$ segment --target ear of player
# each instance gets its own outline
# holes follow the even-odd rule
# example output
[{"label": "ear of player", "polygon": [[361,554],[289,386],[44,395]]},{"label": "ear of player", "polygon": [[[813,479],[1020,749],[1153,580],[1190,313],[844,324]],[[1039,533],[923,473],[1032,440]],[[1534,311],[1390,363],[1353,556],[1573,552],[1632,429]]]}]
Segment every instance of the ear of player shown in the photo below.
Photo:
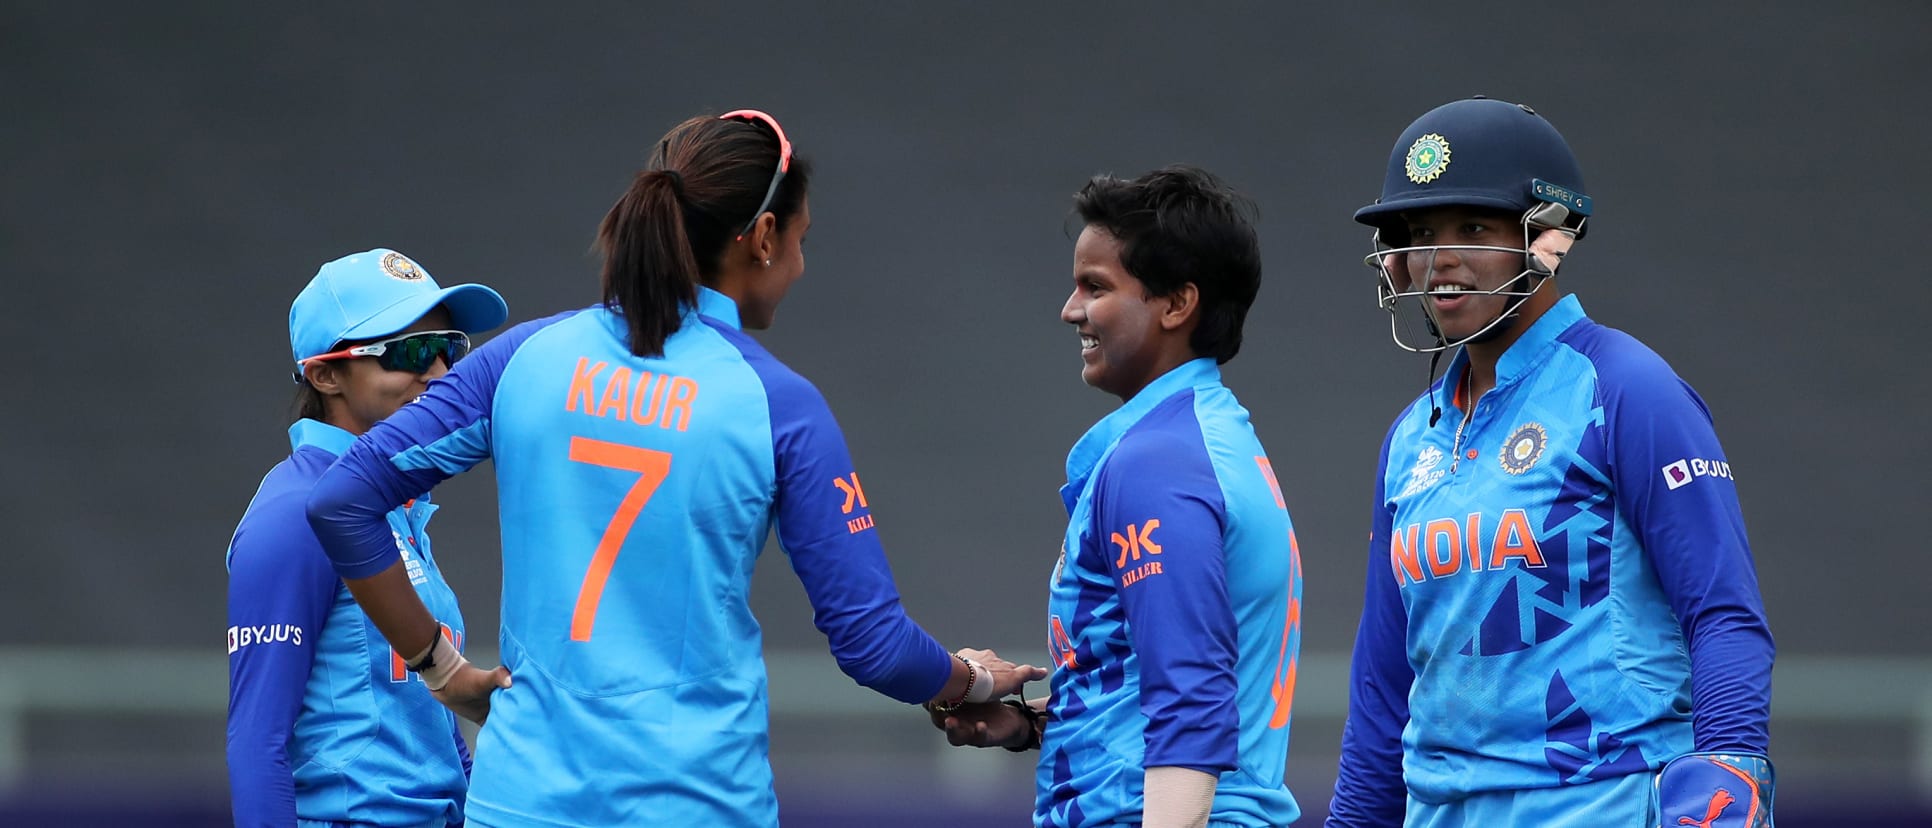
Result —
[{"label": "ear of player", "polygon": [[1772,810],[1775,776],[1770,760],[1762,755],[1746,753],[1698,752],[1683,755],[1667,763],[1657,779],[1660,828],[1695,826],[1699,828],[1772,828]]}]

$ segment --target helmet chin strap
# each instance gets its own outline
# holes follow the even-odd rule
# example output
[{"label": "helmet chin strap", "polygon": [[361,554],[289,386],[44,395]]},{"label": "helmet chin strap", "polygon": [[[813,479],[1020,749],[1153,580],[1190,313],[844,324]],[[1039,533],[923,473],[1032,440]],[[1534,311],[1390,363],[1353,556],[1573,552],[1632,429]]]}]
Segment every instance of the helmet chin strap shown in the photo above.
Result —
[{"label": "helmet chin strap", "polygon": [[1425,384],[1430,390],[1432,410],[1428,426],[1432,429],[1441,418],[1442,410],[1439,400],[1439,390],[1435,382],[1435,373],[1443,351],[1439,349],[1432,352],[1428,375]]},{"label": "helmet chin strap", "polygon": [[[1433,428],[1441,418],[1440,391],[1435,382],[1436,371],[1442,353],[1450,348],[1492,341],[1501,337],[1513,329],[1521,317],[1520,308],[1553,277],[1575,240],[1573,231],[1562,228],[1545,228],[1524,248],[1526,269],[1490,293],[1507,293],[1512,286],[1526,279],[1533,281],[1530,288],[1522,293],[1494,319],[1474,334],[1452,344],[1444,335],[1428,305],[1423,306],[1425,323],[1430,333],[1438,340],[1439,348],[1433,349],[1426,383],[1430,390],[1432,409],[1428,427]],[[1534,225],[1526,225],[1526,233]]]},{"label": "helmet chin strap", "polygon": [[1431,358],[1428,376],[1426,383],[1430,390],[1432,409],[1428,427],[1433,428],[1441,418],[1442,410],[1439,400],[1439,389],[1435,381],[1436,369],[1442,354],[1449,349],[1475,343],[1489,342],[1502,336],[1511,330],[1520,318],[1518,311],[1523,303],[1533,296],[1553,274],[1539,274],[1525,271],[1496,290],[1500,291],[1525,278],[1537,278],[1534,286],[1520,296],[1494,319],[1475,334],[1452,343],[1442,336],[1441,329],[1434,323],[1433,314],[1425,310],[1425,318],[1431,333],[1435,335],[1440,347],[1431,350]]},{"label": "helmet chin strap", "polygon": [[1525,271],[1504,285],[1505,289],[1525,279],[1532,279],[1533,283],[1529,289],[1519,296],[1490,323],[1476,333],[1459,341],[1456,346],[1484,343],[1496,340],[1510,332],[1521,318],[1520,309],[1542,286],[1548,277]]},{"label": "helmet chin strap", "polygon": [[[1524,270],[1507,282],[1487,293],[1492,294],[1512,294],[1517,298],[1477,332],[1452,343],[1444,336],[1431,308],[1425,303],[1423,308],[1430,332],[1437,337],[1439,350],[1492,341],[1508,333],[1520,317],[1519,309],[1541,289],[1546,281],[1553,277],[1575,241],[1574,231],[1559,227],[1542,227],[1534,239],[1526,238],[1530,232],[1539,228],[1537,224],[1525,223]],[[1530,280],[1529,288],[1519,293],[1512,288],[1525,280]]]},{"label": "helmet chin strap", "polygon": [[[1485,292],[1489,295],[1508,294],[1514,296],[1513,301],[1488,323],[1474,333],[1452,341],[1445,336],[1441,327],[1436,321],[1433,309],[1425,303],[1422,308],[1430,330],[1436,337],[1438,342],[1437,352],[1474,343],[1489,342],[1509,332],[1520,315],[1518,311],[1542,286],[1552,274],[1545,274],[1532,270],[1525,270],[1495,289]],[[1526,279],[1533,281],[1527,290],[1519,292],[1511,289]]]}]

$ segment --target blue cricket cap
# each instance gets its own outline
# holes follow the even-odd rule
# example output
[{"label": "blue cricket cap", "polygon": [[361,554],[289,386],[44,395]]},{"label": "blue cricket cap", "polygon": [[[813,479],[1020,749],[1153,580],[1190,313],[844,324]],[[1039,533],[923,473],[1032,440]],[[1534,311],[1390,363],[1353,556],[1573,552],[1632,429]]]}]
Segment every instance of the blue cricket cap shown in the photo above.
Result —
[{"label": "blue cricket cap", "polygon": [[379,248],[326,262],[291,304],[289,323],[290,342],[298,373],[301,360],[329,352],[341,341],[380,338],[408,327],[441,304],[448,309],[454,328],[470,334],[486,332],[503,324],[508,318],[507,304],[497,292],[481,284],[464,284],[442,289],[422,266],[394,250]]}]

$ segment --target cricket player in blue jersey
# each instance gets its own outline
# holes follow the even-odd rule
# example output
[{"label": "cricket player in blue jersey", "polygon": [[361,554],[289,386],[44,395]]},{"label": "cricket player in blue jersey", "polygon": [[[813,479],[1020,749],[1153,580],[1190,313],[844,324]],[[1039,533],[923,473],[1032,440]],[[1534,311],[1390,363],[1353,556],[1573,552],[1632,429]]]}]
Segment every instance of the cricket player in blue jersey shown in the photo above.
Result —
[{"label": "cricket player in blue jersey", "polygon": [[[684,121],[656,143],[648,164],[604,219],[597,239],[604,256],[602,304],[513,327],[465,360],[415,402],[369,432],[317,483],[308,518],[353,594],[442,702],[489,725],[481,731],[467,812],[472,826],[775,826],[778,814],[768,759],[768,704],[759,625],[747,603],[754,563],[774,527],[841,668],[859,683],[903,702],[980,702],[1012,693],[1045,670],[949,653],[908,618],[901,606],[859,476],[823,397],[743,332],[768,327],[788,288],[804,272],[808,169],[770,115],[745,110]],[[410,589],[382,516],[395,505],[486,459],[494,459],[500,503],[504,579],[500,644],[508,685],[469,665],[436,633],[436,613]]]},{"label": "cricket player in blue jersey", "polygon": [[[308,524],[305,508],[315,481],[358,436],[415,398],[469,350],[468,335],[494,329],[508,317],[504,301],[491,289],[474,283],[441,289],[423,268],[399,252],[379,248],[324,264],[291,306],[289,331],[299,392],[300,418],[289,430],[293,453],[265,476],[227,549],[230,683],[227,753],[235,822],[240,826],[444,826],[462,823],[470,756],[453,715],[430,696],[351,598]],[[435,509],[424,491],[377,516],[392,552],[404,561],[405,585],[436,613],[453,648],[461,648],[465,631],[460,611],[432,553],[426,525]]]},{"label": "cricket player in blue jersey", "polygon": [[1530,107],[1478,97],[1437,107],[1411,124],[1393,147],[1380,198],[1354,215],[1376,229],[1377,250],[1369,256],[1399,346],[1436,355],[1454,349],[1447,373],[1396,418],[1382,449],[1376,481],[1365,605],[1353,656],[1350,713],[1328,826],[1356,826],[1693,826],[1735,828],[1770,826],[1773,792],[1767,726],[1773,653],[1729,461],[1704,402],[1658,355],[1625,333],[1597,324],[1557,288],[1556,272],[1594,210],[1577,162],[1563,137]]},{"label": "cricket player in blue jersey", "polygon": [[1121,398],[1123,405],[1079,438],[1069,455],[1062,497],[1071,517],[1051,583],[1047,627],[1056,665],[1049,699],[936,709],[932,717],[953,743],[1039,750],[1034,825],[1061,828],[1138,825],[1153,828],[1289,825],[1300,812],[1284,781],[1300,635],[1300,569],[1293,529],[1272,465],[1218,367],[1236,355],[1261,276],[1260,252],[1246,205],[1217,179],[1198,168],[1175,166],[1131,180],[1095,177],[1075,197],[1084,226],[1074,249],[1073,290],[1060,317],[1077,329],[1085,383]]}]

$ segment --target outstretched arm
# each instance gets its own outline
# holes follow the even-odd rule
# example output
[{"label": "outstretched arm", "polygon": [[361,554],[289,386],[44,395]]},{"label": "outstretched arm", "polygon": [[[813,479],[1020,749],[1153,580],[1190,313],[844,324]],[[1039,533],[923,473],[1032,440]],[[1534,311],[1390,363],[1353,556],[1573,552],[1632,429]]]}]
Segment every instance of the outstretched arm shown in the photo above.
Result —
[{"label": "outstretched arm", "polygon": [[843,436],[822,397],[805,381],[781,367],[753,361],[764,370],[771,413],[777,481],[775,503],[777,536],[814,609],[814,623],[825,635],[842,670],[860,684],[903,702],[980,702],[999,698],[1046,674],[1041,668],[1008,663],[989,651],[961,651],[966,658],[952,656],[906,614],[878,535],[861,479],[853,467]]}]

